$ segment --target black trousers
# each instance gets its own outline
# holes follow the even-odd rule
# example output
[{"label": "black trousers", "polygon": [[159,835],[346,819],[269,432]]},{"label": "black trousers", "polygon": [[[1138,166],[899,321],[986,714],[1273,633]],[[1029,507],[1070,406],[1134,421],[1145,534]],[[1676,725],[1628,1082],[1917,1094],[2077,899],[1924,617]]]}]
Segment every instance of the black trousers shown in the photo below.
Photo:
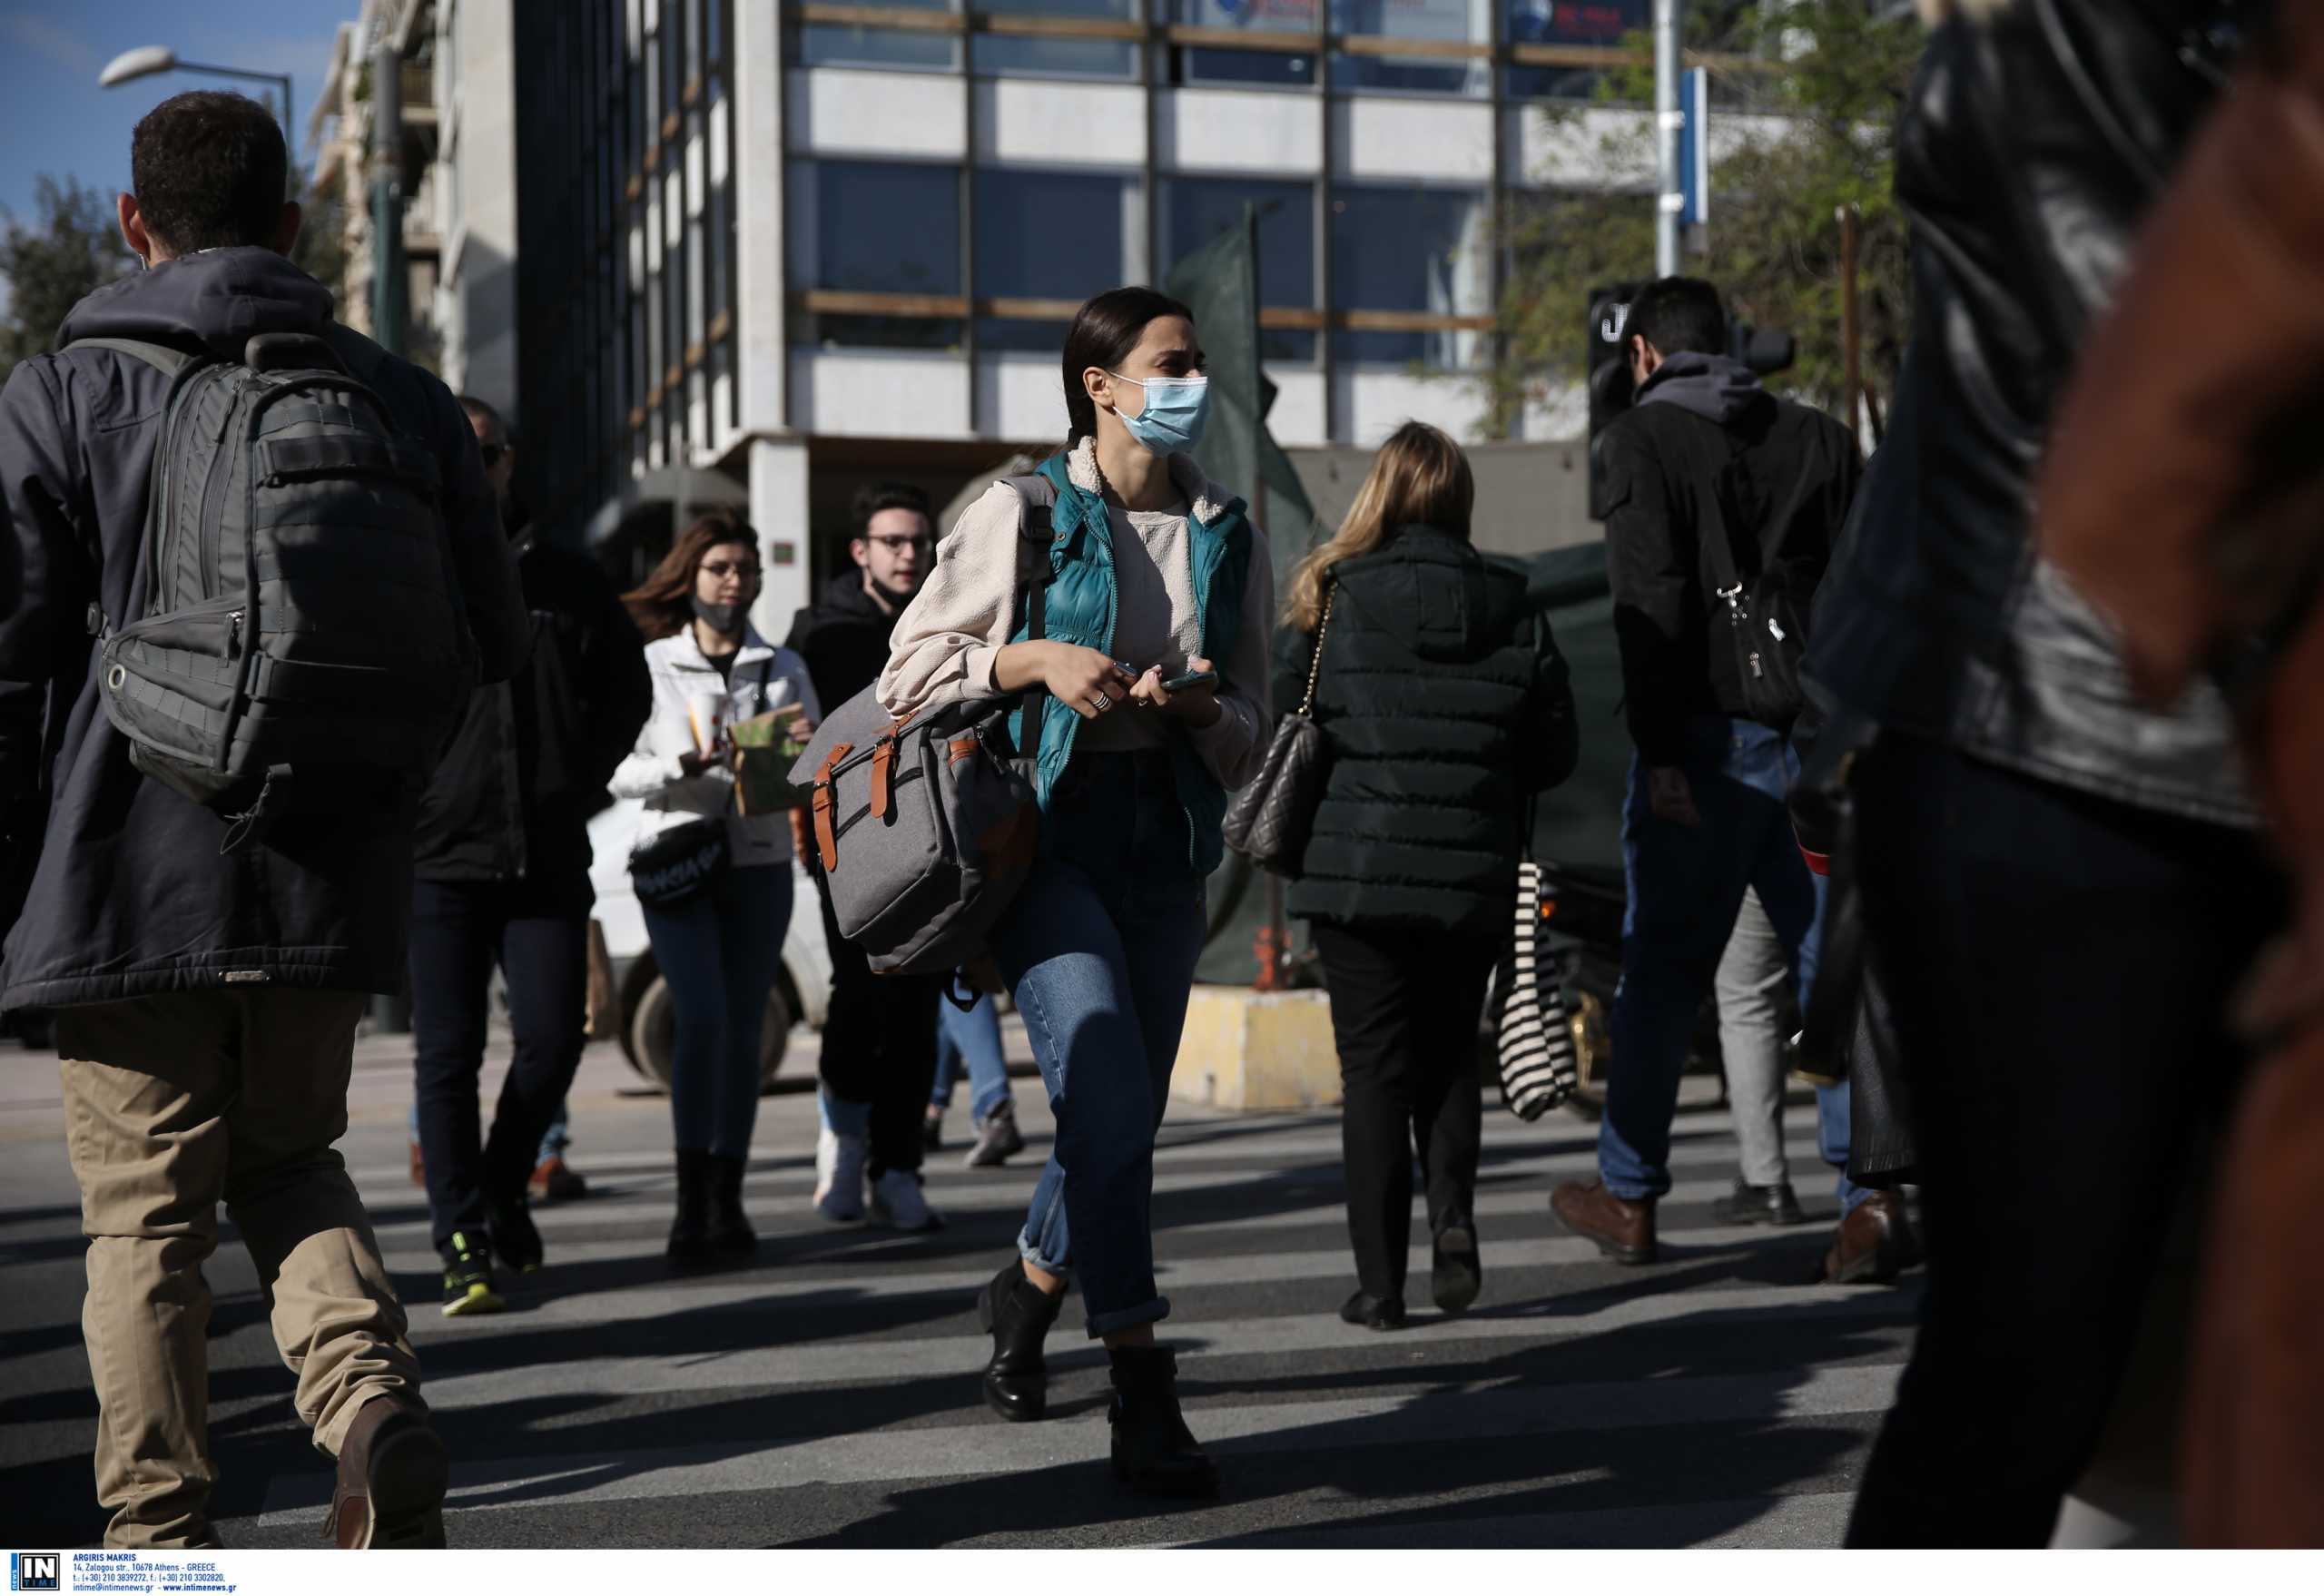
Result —
[{"label": "black trousers", "polygon": [[[487,1232],[487,1199],[520,1202],[543,1135],[569,1089],[586,1041],[588,887],[586,877],[563,882],[415,882],[409,951],[418,1113],[434,1242],[440,1249],[456,1231]],[[505,974],[514,1035],[514,1053],[487,1139],[481,1128],[478,1086],[487,1029],[490,977],[496,962]]]},{"label": "black trousers", "polygon": [[840,935],[826,884],[818,874],[819,900],[834,975],[822,1043],[818,1075],[832,1098],[870,1106],[868,1173],[874,1178],[890,1168],[917,1170],[922,1163],[921,1127],[933,1086],[937,1049],[938,1009],[948,976],[873,974],[863,953]]},{"label": "black trousers", "polygon": [[2246,1061],[2223,1020],[2231,990],[2285,911],[2283,894],[2253,835],[2134,809],[2005,772],[1929,744],[1889,737],[1859,765],[1863,905],[1889,988],[1919,1146],[1931,1276],[1916,1345],[1866,1469],[1847,1536],[1850,1545],[2041,1547],[2049,1539],[2062,1499],[2089,1463],[2122,1377],[2171,1216],[2223,1118]]},{"label": "black trousers", "polygon": [[1344,1084],[1343,1142],[1349,1230],[1361,1288],[1374,1296],[1402,1297],[1407,1271],[1414,1153],[1422,1168],[1432,1236],[1452,1217],[1472,1218],[1481,1138],[1482,1104],[1477,1033],[1484,993],[1498,951],[1496,942],[1422,931],[1316,923],[1311,933],[1324,967]]}]

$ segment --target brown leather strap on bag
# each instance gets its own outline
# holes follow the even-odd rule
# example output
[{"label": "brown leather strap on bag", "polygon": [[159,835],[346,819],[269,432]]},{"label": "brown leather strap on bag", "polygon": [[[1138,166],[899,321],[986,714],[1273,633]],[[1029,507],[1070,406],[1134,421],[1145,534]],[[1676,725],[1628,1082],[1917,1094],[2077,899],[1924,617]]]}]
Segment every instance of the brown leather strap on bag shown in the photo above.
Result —
[{"label": "brown leather strap on bag", "polygon": [[826,875],[835,871],[837,862],[836,832],[832,813],[832,773],[834,766],[852,751],[852,744],[840,743],[830,750],[815,778],[812,802],[818,853]]},{"label": "brown leather strap on bag", "polygon": [[885,820],[890,805],[891,775],[897,744],[896,735],[892,730],[875,745],[871,768],[869,801],[871,817],[875,820]]}]

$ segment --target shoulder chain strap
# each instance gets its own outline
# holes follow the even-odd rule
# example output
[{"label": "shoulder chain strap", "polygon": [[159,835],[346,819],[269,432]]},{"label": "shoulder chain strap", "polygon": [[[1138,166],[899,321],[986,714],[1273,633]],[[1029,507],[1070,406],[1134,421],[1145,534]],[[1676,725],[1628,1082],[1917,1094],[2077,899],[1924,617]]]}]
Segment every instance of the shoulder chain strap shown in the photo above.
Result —
[{"label": "shoulder chain strap", "polygon": [[1303,718],[1311,713],[1315,698],[1324,643],[1336,594],[1336,581],[1334,578],[1327,590],[1318,628],[1305,698],[1298,713]]}]

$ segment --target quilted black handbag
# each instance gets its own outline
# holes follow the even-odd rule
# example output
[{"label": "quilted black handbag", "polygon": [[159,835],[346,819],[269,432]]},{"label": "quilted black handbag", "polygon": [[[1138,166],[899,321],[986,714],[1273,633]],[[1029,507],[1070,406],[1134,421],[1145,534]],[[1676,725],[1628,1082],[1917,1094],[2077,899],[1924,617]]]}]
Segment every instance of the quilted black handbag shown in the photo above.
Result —
[{"label": "quilted black handbag", "polygon": [[1335,581],[1327,591],[1318,627],[1306,691],[1299,709],[1280,719],[1257,773],[1233,796],[1222,824],[1226,844],[1260,868],[1292,879],[1297,876],[1327,774],[1327,745],[1318,724],[1311,718],[1324,645],[1336,591]]}]

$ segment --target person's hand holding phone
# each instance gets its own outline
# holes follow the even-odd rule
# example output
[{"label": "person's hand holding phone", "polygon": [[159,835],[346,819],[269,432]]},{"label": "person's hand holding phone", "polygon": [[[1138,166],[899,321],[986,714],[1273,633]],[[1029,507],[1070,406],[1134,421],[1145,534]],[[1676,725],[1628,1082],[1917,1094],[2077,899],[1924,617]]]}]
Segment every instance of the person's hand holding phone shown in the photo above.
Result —
[{"label": "person's hand holding phone", "polygon": [[1185,670],[1166,679],[1159,665],[1149,667],[1137,680],[1131,695],[1141,709],[1161,711],[1200,729],[1216,724],[1223,713],[1216,700],[1218,679],[1215,665],[1207,659],[1196,655],[1187,660]]}]

